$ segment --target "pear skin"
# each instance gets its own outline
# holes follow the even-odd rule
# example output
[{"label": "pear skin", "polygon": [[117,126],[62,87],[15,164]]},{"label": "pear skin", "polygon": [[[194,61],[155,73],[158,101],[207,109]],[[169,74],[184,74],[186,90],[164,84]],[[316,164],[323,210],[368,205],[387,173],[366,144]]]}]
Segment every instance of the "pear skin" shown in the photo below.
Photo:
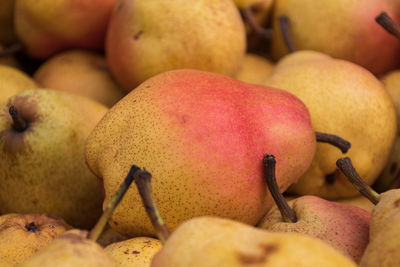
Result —
[{"label": "pear skin", "polygon": [[213,217],[201,217],[192,219],[184,223],[172,234],[159,252],[154,256],[151,267],[179,267],[183,266],[210,267],[258,266],[262,267],[277,266],[336,266],[357,266],[353,261],[320,240],[299,233],[274,233],[252,227],[235,221]]},{"label": "pear skin", "polygon": [[[352,159],[355,167],[361,176],[368,184],[372,184],[386,165],[396,138],[396,116],[394,106],[389,95],[380,81],[366,69],[348,61],[332,58],[317,52],[299,51],[284,57],[275,67],[274,71],[264,84],[285,90],[295,95],[305,103],[310,112],[313,126],[316,131],[329,133],[338,135],[351,143],[351,148],[346,155]],[[290,193],[301,195],[315,195],[328,199],[349,198],[360,194],[336,167],[336,160],[342,156],[341,151],[328,144],[318,143],[316,155],[308,171],[289,189]]]},{"label": "pear skin", "polygon": [[152,238],[148,237],[138,237],[119,242],[108,245],[104,250],[111,256],[116,263],[116,266],[145,267],[149,267],[152,259],[155,254],[160,250],[162,246],[161,242],[157,239]]},{"label": "pear skin", "polygon": [[375,17],[384,10],[391,15],[397,10],[384,4],[388,1],[376,0],[358,1],[346,0],[324,1],[306,0],[302,1],[292,0],[275,0],[273,9],[272,20],[273,34],[271,48],[271,55],[274,60],[278,60],[289,53],[280,29],[279,19],[280,15],[286,15],[290,21],[290,31],[293,42],[297,50],[313,50],[322,52],[336,58],[347,60],[362,66],[375,74],[383,74],[399,66],[400,50],[400,42],[388,33],[379,25],[375,21]]},{"label": "pear skin", "polygon": [[[250,224],[256,224],[273,204],[270,194],[265,190],[266,184],[262,171],[262,161],[266,150],[276,154],[279,161],[277,168],[277,182],[284,190],[306,171],[314,155],[316,142],[315,133],[310,123],[308,113],[303,103],[292,95],[278,89],[244,83],[219,74],[195,70],[176,70],[157,75],[143,83],[112,107],[88,137],[86,148],[86,159],[90,169],[99,177],[103,177],[106,194],[106,203],[117,188],[132,164],[146,168],[153,176],[153,193],[167,224],[173,229],[185,220],[202,215],[216,215],[241,221]],[[110,225],[120,233],[130,236],[145,236],[154,235],[154,230],[143,208],[136,188],[130,188],[111,218]]]},{"label": "pear skin", "polygon": [[375,206],[370,200],[363,196],[356,196],[356,197],[340,199],[336,200],[336,202],[348,204],[353,206],[361,208],[371,213],[373,209]]},{"label": "pear skin", "polygon": [[72,228],[61,218],[45,214],[8,214],[0,216],[0,259],[5,261],[13,265],[18,265],[34,255],[56,237]]},{"label": "pear skin", "polygon": [[87,232],[81,230],[73,229],[61,235],[55,239],[33,257],[19,266],[22,267],[51,267],[55,266],[66,267],[111,267],[116,266],[114,261],[112,259],[104,250],[100,245],[93,241],[86,239]]},{"label": "pear skin", "polygon": [[263,84],[264,82],[272,72],[274,67],[274,64],[266,58],[259,56],[255,54],[247,53],[245,56],[241,66],[239,70],[235,76],[235,78],[241,81],[253,84]]},{"label": "pear skin", "polygon": [[42,64],[33,75],[33,79],[43,88],[47,88],[55,90],[66,91],[73,93],[82,95],[93,99],[109,107],[113,105],[123,97],[126,93],[117,85],[110,72],[105,57],[94,52],[83,50],[70,50],[58,54],[52,57]]},{"label": "pear skin", "polygon": [[295,211],[297,218],[297,222],[283,222],[281,213],[277,207],[272,208],[259,223],[257,227],[274,232],[292,232],[305,234],[320,239],[354,260],[355,262],[359,262],[368,243],[369,237],[370,213],[360,208],[346,204],[329,201],[313,196],[302,196],[288,202],[288,205]]},{"label": "pear skin", "polygon": [[6,100],[16,94],[25,90],[33,89],[38,87],[37,83],[33,79],[23,72],[13,67],[4,65],[0,65],[0,105],[6,102]]},{"label": "pear skin", "polygon": [[28,0],[16,1],[15,10],[15,30],[19,39],[25,46],[29,55],[34,58],[39,59],[45,59],[59,52],[68,48],[83,48],[100,51],[104,49],[104,41],[108,23],[115,0],[100,0],[94,1],[68,0],[55,1],[51,0],[42,1]]},{"label": "pear skin", "polygon": [[132,90],[147,79],[157,74],[174,69],[196,69],[223,74],[231,77],[237,72],[245,53],[246,45],[246,37],[244,25],[237,8],[231,0],[198,0],[189,2],[185,0],[138,1],[130,0],[118,0],[116,4],[108,28],[106,42],[106,55],[112,72],[119,84],[128,92]]},{"label": "pear skin", "polygon": [[[101,206],[103,199],[102,183],[90,171],[85,164],[84,147],[87,137],[97,123],[108,110],[105,106],[88,98],[66,92],[36,89],[24,91],[12,97],[0,107],[0,149],[1,153],[0,170],[0,213],[47,213],[62,217],[68,223],[75,227],[88,228],[92,227],[102,212]],[[26,123],[26,129],[19,131],[14,128],[16,126],[9,113],[11,105],[15,107],[22,118]]]}]

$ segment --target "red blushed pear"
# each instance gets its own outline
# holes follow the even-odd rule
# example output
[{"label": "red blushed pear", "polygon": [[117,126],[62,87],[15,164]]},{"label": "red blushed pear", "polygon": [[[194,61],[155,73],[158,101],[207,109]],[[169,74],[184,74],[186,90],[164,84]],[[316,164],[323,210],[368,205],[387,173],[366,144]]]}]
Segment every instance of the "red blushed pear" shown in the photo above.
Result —
[{"label": "red blushed pear", "polygon": [[330,201],[314,196],[302,196],[288,202],[286,202],[279,189],[275,180],[275,166],[276,162],[273,155],[266,155],[264,159],[266,180],[270,191],[275,200],[277,206],[271,209],[258,224],[259,228],[274,232],[293,232],[306,234],[319,239],[329,244],[336,249],[351,258],[358,263],[360,260],[369,241],[369,235],[370,213],[360,208],[352,206],[347,204]]},{"label": "red blushed pear", "polygon": [[[265,190],[266,185],[262,172],[262,159],[267,150],[274,153],[281,159],[277,167],[277,180],[281,190],[285,190],[307,170],[314,155],[316,146],[316,136],[311,124],[308,110],[302,102],[291,94],[271,87],[252,85],[214,73],[188,69],[165,72],[147,80],[113,106],[98,124],[87,139],[86,152],[86,160],[91,170],[99,177],[103,178],[107,201],[121,180],[121,174],[127,172],[132,162],[145,167],[156,177],[153,184],[154,195],[167,222],[174,229],[185,220],[202,215],[217,215],[255,225],[273,204],[272,198]],[[132,188],[116,210],[110,222],[111,226],[123,234],[135,236],[140,235],[154,235],[154,230],[141,205],[138,192]]]},{"label": "red blushed pear", "polygon": [[59,1],[47,0],[43,1],[25,0],[16,0],[15,7],[15,29],[18,37],[25,46],[29,55],[38,59],[44,59],[58,52],[67,48],[84,48],[98,50],[103,50],[104,45],[105,33],[115,0],[63,0]]}]

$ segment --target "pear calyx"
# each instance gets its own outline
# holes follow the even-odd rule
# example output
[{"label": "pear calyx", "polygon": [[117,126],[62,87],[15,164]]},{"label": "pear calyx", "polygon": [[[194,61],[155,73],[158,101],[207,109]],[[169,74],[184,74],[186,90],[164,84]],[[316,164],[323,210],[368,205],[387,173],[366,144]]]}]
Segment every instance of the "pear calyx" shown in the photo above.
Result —
[{"label": "pear calyx", "polygon": [[39,229],[37,225],[32,221],[33,222],[28,223],[24,226],[27,230],[27,231],[35,233],[38,233]]},{"label": "pear calyx", "polygon": [[290,33],[290,22],[289,17],[285,15],[281,15],[278,19],[279,19],[279,23],[282,35],[285,43],[290,53],[292,53],[296,52],[296,48],[294,44],[293,40]]},{"label": "pear calyx", "polygon": [[275,170],[276,161],[274,156],[271,154],[266,154],[263,160],[265,177],[270,192],[275,201],[276,204],[282,216],[284,222],[293,222],[293,223],[297,222],[297,216],[293,209],[289,206],[285,199],[280,191],[276,181]]},{"label": "pear calyx", "polygon": [[315,132],[316,136],[317,142],[328,143],[339,148],[342,152],[343,153],[347,153],[351,146],[351,143],[348,141],[339,136],[331,134],[318,132]]},{"label": "pear calyx", "polygon": [[16,131],[21,132],[22,132],[27,129],[28,123],[22,117],[14,106],[10,106],[9,111],[9,113],[13,121],[13,127]]},{"label": "pear calyx", "polygon": [[367,184],[365,182],[359,175],[352,164],[351,159],[348,157],[344,157],[346,158],[341,158],[337,160],[336,164],[337,166],[343,173],[347,178],[356,188],[362,195],[369,199],[372,203],[376,205],[378,203],[380,196],[381,195],[374,190]]},{"label": "pear calyx", "polygon": [[385,12],[381,12],[375,19],[376,22],[380,25],[389,33],[393,35],[397,38],[400,39],[400,26],[394,22],[390,16]]},{"label": "pear calyx", "polygon": [[105,228],[110,217],[117,206],[122,199],[132,182],[134,178],[134,174],[139,168],[135,166],[132,166],[128,174],[122,183],[117,191],[107,205],[103,213],[92,230],[90,232],[88,236],[88,240],[89,239],[96,242]]},{"label": "pear calyx", "polygon": [[135,183],[137,187],[144,206],[153,226],[155,229],[158,237],[162,244],[164,245],[170,234],[170,233],[160,214],[153,197],[151,186],[151,174],[144,169],[142,170],[134,165],[131,167],[136,169],[135,173],[133,174]]}]

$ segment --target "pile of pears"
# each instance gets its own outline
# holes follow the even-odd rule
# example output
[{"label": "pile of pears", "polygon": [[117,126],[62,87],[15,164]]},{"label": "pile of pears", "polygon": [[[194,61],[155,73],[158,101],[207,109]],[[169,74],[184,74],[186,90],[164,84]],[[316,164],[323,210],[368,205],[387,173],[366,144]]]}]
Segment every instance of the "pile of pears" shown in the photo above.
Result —
[{"label": "pile of pears", "polygon": [[70,0],[2,0],[0,6],[0,266],[138,266],[145,267],[316,266],[400,266],[400,185],[400,0],[331,1],[311,0],[103,0],[92,1]]}]

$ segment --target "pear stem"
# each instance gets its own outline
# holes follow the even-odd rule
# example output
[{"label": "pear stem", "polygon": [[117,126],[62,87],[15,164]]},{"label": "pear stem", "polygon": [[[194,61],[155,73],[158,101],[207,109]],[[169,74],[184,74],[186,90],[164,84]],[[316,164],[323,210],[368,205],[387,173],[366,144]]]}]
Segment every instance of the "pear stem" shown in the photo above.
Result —
[{"label": "pear stem", "polygon": [[293,223],[297,222],[297,218],[296,214],[292,208],[288,204],[284,198],[277,184],[275,173],[275,168],[276,162],[275,157],[271,154],[267,154],[264,158],[263,162],[264,164],[264,171],[267,184],[270,192],[282,216],[284,222],[293,222]]},{"label": "pear stem", "polygon": [[390,16],[385,12],[381,12],[375,19],[376,22],[380,25],[389,33],[393,35],[397,38],[400,39],[400,26],[394,22]]},{"label": "pear stem", "polygon": [[97,241],[101,234],[105,228],[110,217],[117,206],[122,199],[126,192],[130,186],[134,178],[134,173],[141,169],[133,165],[130,170],[128,174],[119,188],[107,205],[103,213],[92,230],[90,232],[87,238],[93,241]]},{"label": "pear stem", "polygon": [[17,42],[5,48],[1,51],[0,52],[0,58],[1,58],[13,55],[23,50],[23,46],[22,43],[18,42]]},{"label": "pear stem", "polygon": [[318,132],[315,132],[316,136],[317,142],[328,143],[338,148],[343,152],[341,153],[346,153],[350,148],[351,147],[351,143],[348,141],[344,139],[339,136],[331,134]]},{"label": "pear stem", "polygon": [[139,170],[135,172],[134,177],[135,183],[137,187],[142,200],[144,206],[158,237],[162,244],[164,244],[170,235],[170,231],[169,231],[160,214],[153,197],[151,185],[151,174],[144,169],[143,170]]},{"label": "pear stem", "polygon": [[292,53],[296,52],[296,49],[293,40],[291,36],[290,29],[290,21],[287,15],[280,15],[278,19],[282,35],[284,39],[284,41],[290,53]]},{"label": "pear stem", "polygon": [[12,105],[9,109],[9,113],[13,121],[13,127],[16,131],[21,132],[23,132],[27,127],[27,123],[20,115],[17,109],[13,106]]},{"label": "pear stem", "polygon": [[349,157],[344,157],[346,158],[341,158],[337,160],[336,164],[337,166],[343,173],[347,178],[355,187],[362,195],[369,199],[372,203],[376,205],[379,202],[380,194],[378,193],[374,190],[363,180],[362,179],[356,171]]},{"label": "pear stem", "polygon": [[272,29],[266,29],[261,26],[256,20],[252,11],[252,8],[250,7],[245,9],[242,12],[244,19],[248,24],[253,31],[258,35],[268,40],[272,39],[272,34],[273,36]]}]

